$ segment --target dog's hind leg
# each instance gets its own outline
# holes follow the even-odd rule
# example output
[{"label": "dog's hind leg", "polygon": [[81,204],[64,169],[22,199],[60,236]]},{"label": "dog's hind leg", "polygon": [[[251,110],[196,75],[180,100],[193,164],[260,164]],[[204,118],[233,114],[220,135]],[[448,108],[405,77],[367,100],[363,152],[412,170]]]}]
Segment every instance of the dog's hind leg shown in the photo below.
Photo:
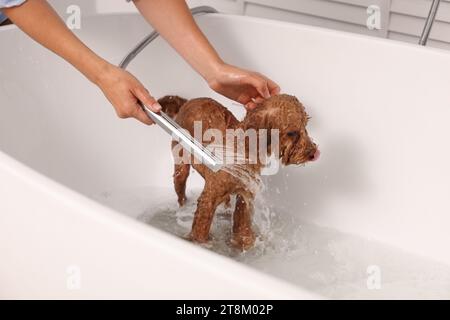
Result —
[{"label": "dog's hind leg", "polygon": [[197,207],[194,217],[192,228],[190,235],[190,239],[195,242],[204,243],[208,242],[209,234],[214,215],[217,207],[221,201],[217,196],[216,192],[213,191],[206,185],[203,191],[198,200]]},{"label": "dog's hind leg", "polygon": [[190,165],[188,164],[175,164],[174,169],[174,173],[173,178],[175,190],[177,194],[178,198],[178,202],[180,206],[184,205],[186,201],[186,185],[187,179],[189,175],[190,169]]},{"label": "dog's hind leg", "polygon": [[254,246],[255,239],[255,235],[252,229],[252,217],[254,208],[253,207],[253,197],[245,197],[241,195],[237,195],[236,200],[236,206],[235,211],[233,215],[233,232],[231,241],[232,245],[239,249],[243,251],[249,249]]},{"label": "dog's hind leg", "polygon": [[178,202],[180,206],[184,205],[186,201],[186,193],[185,195],[186,187],[186,182],[190,172],[190,165],[189,159],[184,159],[185,153],[181,146],[178,142],[174,141],[172,143],[172,151],[175,163],[174,168],[173,180],[176,193],[178,197]]}]

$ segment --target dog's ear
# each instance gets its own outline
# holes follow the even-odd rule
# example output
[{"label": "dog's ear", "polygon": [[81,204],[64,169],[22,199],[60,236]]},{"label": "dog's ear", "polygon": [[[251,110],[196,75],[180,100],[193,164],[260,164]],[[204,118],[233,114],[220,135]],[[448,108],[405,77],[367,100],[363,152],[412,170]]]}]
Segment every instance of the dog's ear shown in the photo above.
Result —
[{"label": "dog's ear", "polygon": [[163,113],[164,112],[172,118],[177,114],[183,104],[184,105],[187,101],[187,100],[178,96],[173,96],[169,95],[161,98],[158,101],[162,108]]}]

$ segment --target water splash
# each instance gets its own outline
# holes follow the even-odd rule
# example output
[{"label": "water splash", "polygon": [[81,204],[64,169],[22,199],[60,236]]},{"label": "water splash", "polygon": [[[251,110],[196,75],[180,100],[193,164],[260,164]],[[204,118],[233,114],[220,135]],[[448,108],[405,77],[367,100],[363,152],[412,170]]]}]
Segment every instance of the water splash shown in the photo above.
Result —
[{"label": "water splash", "polygon": [[240,183],[244,185],[248,190],[254,194],[256,194],[264,189],[264,185],[261,178],[259,174],[252,171],[249,171],[246,165],[235,164],[233,165],[227,165],[223,166],[221,170],[229,174],[236,179],[240,181]]},{"label": "water splash", "polygon": [[[255,246],[247,252],[242,252],[234,248],[230,243],[232,227],[232,217],[236,202],[236,196],[231,197],[230,206],[220,205],[216,210],[210,234],[210,241],[206,244],[202,246],[214,252],[240,260],[250,255],[254,257],[262,256],[267,252],[282,250],[287,243],[286,241],[279,242],[274,232],[280,231],[276,226],[278,223],[273,224],[272,220],[277,216],[276,212],[266,203],[264,196],[259,194],[255,199],[254,205],[253,228],[257,236]],[[165,203],[157,206],[153,206],[143,210],[137,219],[147,224],[153,225],[178,236],[186,240],[191,229],[193,220],[197,205],[196,200],[200,194],[200,190],[193,192],[189,192],[187,196],[188,200],[183,207],[179,207],[175,201]]]},{"label": "water splash", "polygon": [[[254,227],[258,235],[254,248],[246,252],[241,252],[230,246],[232,216],[234,208],[234,198],[230,209],[222,205],[217,209],[211,232],[211,239],[205,248],[287,281],[292,284],[331,298],[404,298],[450,298],[450,267],[437,262],[412,255],[395,248],[361,237],[314,225],[301,220],[300,211],[288,211],[275,207],[265,201],[265,192],[260,193],[255,202]],[[190,231],[200,189],[189,191],[187,204],[180,208],[177,204],[175,195],[172,188],[142,187],[143,188],[121,189],[100,193],[93,198],[115,210],[184,239]],[[380,266],[382,273],[382,285],[380,290],[368,290],[367,285],[367,268],[370,264]]]}]

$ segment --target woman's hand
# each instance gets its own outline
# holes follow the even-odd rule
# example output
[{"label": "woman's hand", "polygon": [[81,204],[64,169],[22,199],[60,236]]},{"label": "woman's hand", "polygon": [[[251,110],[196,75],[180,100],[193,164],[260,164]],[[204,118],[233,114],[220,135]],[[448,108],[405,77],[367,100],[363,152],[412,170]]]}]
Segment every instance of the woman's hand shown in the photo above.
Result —
[{"label": "woman's hand", "polygon": [[227,97],[244,105],[249,109],[253,109],[261,101],[279,93],[280,89],[276,83],[263,75],[255,72],[249,71],[225,64],[222,64],[215,68],[211,75],[206,79],[211,89]]},{"label": "woman's hand", "polygon": [[95,82],[103,92],[114,108],[118,117],[123,119],[126,118],[134,118],[145,124],[150,125],[154,123],[143,110],[139,103],[139,100],[154,112],[158,112],[162,109],[158,103],[149,93],[147,89],[132,75],[128,72],[113,65],[108,65]]},{"label": "woman's hand", "polygon": [[153,124],[151,120],[142,109],[138,103],[139,100],[153,111],[158,112],[161,108],[138,80],[129,73],[107,62],[98,56],[78,39],[68,28],[48,3],[44,0],[27,1],[22,5],[10,8],[4,8],[3,12],[20,28],[36,41],[65,59],[86,76],[91,81],[97,84],[114,107],[118,116],[122,118],[133,117],[146,124]]}]

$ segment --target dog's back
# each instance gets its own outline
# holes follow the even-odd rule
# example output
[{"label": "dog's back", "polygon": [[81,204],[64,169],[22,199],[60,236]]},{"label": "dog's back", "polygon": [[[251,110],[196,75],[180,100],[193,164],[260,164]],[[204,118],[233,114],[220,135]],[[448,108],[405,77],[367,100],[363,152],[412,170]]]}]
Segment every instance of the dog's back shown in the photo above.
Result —
[{"label": "dog's back", "polygon": [[231,112],[215,100],[208,98],[198,98],[187,101],[188,100],[175,96],[166,96],[158,100],[158,101],[162,107],[162,111],[166,112],[170,116],[182,127],[188,130],[193,136],[194,132],[194,123],[197,122],[202,124],[202,132],[208,129],[216,129],[224,132],[228,128],[234,128],[238,123],[238,121]]}]

